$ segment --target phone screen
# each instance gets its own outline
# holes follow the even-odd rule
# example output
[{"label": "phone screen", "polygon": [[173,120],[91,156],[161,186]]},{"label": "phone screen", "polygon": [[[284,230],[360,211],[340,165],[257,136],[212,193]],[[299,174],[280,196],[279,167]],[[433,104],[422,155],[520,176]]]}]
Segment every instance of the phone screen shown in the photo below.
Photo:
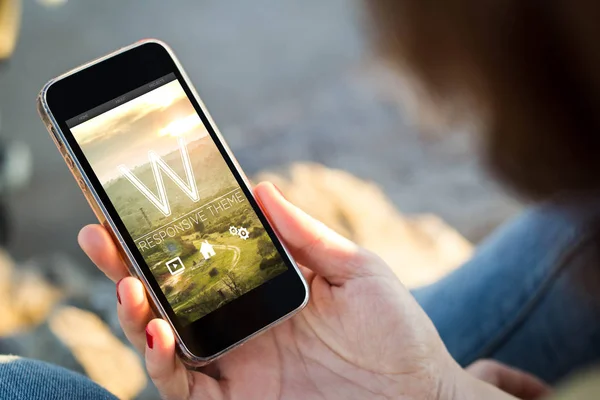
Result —
[{"label": "phone screen", "polygon": [[185,326],[214,311],[286,271],[287,267],[182,87],[174,74],[170,74],[69,120],[67,124],[111,202],[174,311]]}]

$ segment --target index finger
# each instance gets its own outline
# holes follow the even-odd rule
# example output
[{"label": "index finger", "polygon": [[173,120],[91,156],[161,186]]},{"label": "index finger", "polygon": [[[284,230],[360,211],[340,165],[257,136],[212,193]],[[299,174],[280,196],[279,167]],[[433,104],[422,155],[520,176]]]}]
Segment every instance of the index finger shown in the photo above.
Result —
[{"label": "index finger", "polygon": [[97,267],[101,270],[112,280],[116,282],[125,277],[130,275],[119,254],[116,246],[109,234],[103,226],[97,224],[94,224],[83,227],[78,236],[78,240],[79,244],[83,250]]}]

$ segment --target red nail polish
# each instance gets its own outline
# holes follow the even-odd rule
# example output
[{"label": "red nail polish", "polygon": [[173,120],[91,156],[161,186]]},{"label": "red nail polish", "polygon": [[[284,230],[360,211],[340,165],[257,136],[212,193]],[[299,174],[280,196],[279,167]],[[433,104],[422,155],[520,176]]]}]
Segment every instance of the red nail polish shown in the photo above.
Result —
[{"label": "red nail polish", "polygon": [[116,285],[116,296],[119,304],[122,304],[119,292],[119,286],[123,279],[122,279],[118,281]]},{"label": "red nail polish", "polygon": [[148,327],[147,326],[145,331],[146,335],[146,339],[148,347],[151,349],[153,348],[153,337],[150,333],[148,329]]}]

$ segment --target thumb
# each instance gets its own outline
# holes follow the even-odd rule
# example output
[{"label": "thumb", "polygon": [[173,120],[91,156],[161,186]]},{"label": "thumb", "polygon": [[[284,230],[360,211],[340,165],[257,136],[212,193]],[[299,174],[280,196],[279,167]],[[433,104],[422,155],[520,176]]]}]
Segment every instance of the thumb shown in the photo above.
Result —
[{"label": "thumb", "polygon": [[340,286],[350,279],[362,276],[369,276],[376,275],[375,267],[381,265],[381,261],[375,256],[308,215],[285,199],[277,188],[270,182],[258,184],[254,191],[259,202],[273,224],[276,230],[296,260],[301,264],[324,278],[332,285]]}]

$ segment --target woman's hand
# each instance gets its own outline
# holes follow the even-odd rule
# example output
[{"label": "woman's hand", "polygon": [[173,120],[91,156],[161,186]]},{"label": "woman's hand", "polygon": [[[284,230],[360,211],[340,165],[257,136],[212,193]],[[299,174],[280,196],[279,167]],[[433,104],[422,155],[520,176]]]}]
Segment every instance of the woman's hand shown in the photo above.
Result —
[{"label": "woman's hand", "polygon": [[276,230],[302,268],[311,289],[311,300],[303,312],[227,354],[200,372],[189,372],[176,357],[173,333],[165,321],[153,317],[142,283],[128,274],[108,233],[101,226],[88,226],[81,231],[79,239],[82,248],[107,276],[117,282],[118,314],[126,335],[145,357],[149,374],[164,399],[300,399],[400,399],[507,398],[503,393],[473,378],[458,367],[447,352],[431,322],[409,293],[382,260],[335,233],[285,200],[272,184],[261,184],[255,189],[255,193]]},{"label": "woman's hand", "polygon": [[520,399],[529,400],[540,399],[551,394],[551,390],[544,382],[532,375],[507,366],[492,360],[481,360],[466,368],[469,373],[478,379],[488,383]]}]

